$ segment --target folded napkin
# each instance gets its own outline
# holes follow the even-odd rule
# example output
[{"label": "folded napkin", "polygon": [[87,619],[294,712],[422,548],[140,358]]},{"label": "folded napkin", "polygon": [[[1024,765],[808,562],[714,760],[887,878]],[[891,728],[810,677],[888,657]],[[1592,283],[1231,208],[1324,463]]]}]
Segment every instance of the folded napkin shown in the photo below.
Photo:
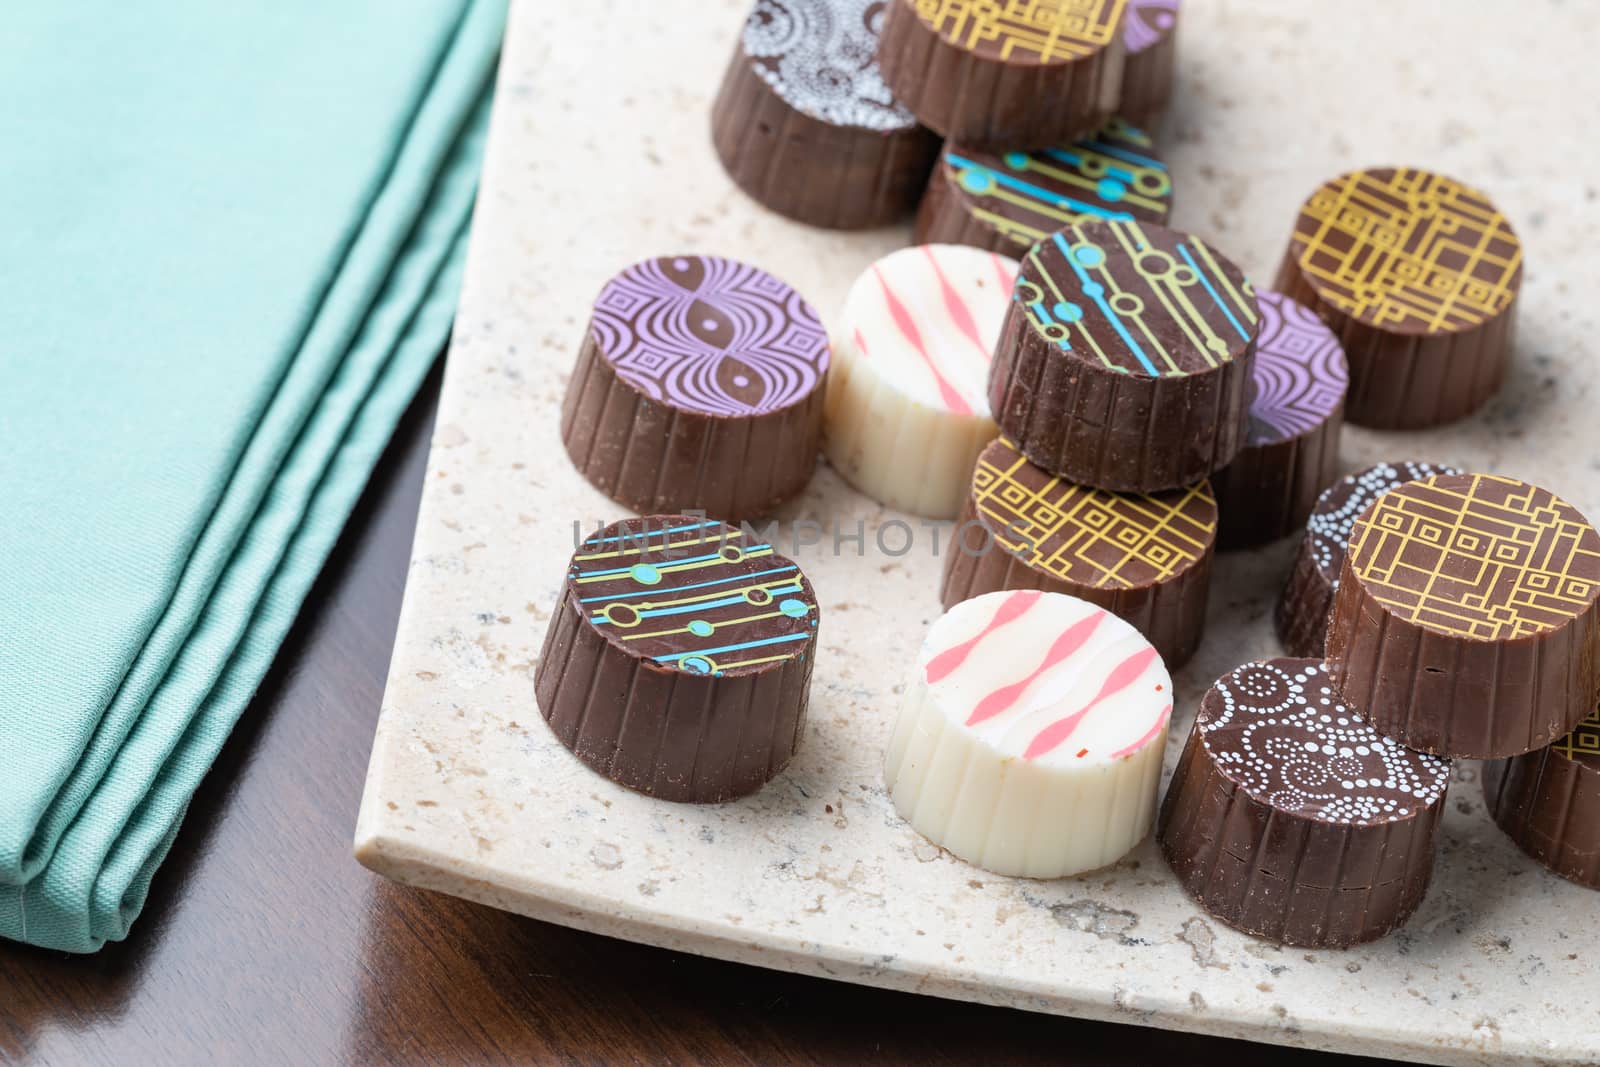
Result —
[{"label": "folded napkin", "polygon": [[79,953],[126,936],[198,784],[261,679],[403,409],[446,338],[456,299],[505,0],[160,0],[154,3],[16,4],[0,34],[0,539],[0,936]]}]

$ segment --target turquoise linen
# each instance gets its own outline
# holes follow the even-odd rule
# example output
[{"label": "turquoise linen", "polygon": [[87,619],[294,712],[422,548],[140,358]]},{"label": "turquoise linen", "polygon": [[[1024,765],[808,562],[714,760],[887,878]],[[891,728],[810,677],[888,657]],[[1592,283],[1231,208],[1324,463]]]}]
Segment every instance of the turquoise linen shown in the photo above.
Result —
[{"label": "turquoise linen", "polygon": [[269,665],[405,405],[447,337],[457,295],[505,0],[159,0],[151,3],[17,4],[0,33],[0,406],[0,937],[81,953],[126,936],[195,790]]}]

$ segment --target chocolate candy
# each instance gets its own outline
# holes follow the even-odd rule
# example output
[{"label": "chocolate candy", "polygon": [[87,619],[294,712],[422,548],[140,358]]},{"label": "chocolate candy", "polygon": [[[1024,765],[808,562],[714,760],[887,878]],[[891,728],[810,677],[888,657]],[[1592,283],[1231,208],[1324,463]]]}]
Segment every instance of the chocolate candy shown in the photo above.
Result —
[{"label": "chocolate candy", "polygon": [[820,613],[810,584],[796,565],[733,527],[682,516],[652,516],[615,522],[586,539],[572,558],[562,598],[554,613],[534,679],[538,707],[558,739],[595,772],[631,789],[668,800],[706,803],[723,801],[755,791],[783,768],[801,744]]},{"label": "chocolate candy", "polygon": [[957,604],[934,623],[916,661],[886,758],[885,781],[896,808],[918,833],[970,863],[1009,876],[1056,878],[1102,867],[1121,858],[1150,832],[1172,704],[1171,679],[1155,650],[1128,624],[1095,605],[1059,593],[997,592]]},{"label": "chocolate candy", "polygon": [[1479,408],[1500,386],[1509,354],[1522,271],[1521,244],[1505,218],[1483,194],[1450,178],[1415,168],[1380,168],[1344,174],[1319,188],[1302,207],[1275,288],[1314,309],[1338,334],[1351,363],[1351,385],[1346,417],[1355,424],[1379,428],[1424,428],[1455,420]]},{"label": "chocolate candy", "polygon": [[1272,941],[1306,947],[1342,947],[1379,938],[1400,926],[1424,898],[1434,858],[1436,833],[1450,777],[1449,761],[1413,751],[1375,730],[1342,703],[1323,667],[1314,660],[1285,658],[1240,666],[1217,682],[1204,697],[1159,816],[1157,839],[1181,884],[1207,912],[1237,929]]},{"label": "chocolate candy", "polygon": [[1070,594],[1099,605],[1126,620],[1146,636],[1174,670],[1192,655],[1202,635],[1217,517],[1215,500],[1207,483],[1154,495],[1117,494],[1064,482],[1028,462],[1008,439],[1000,438],[980,455],[954,543],[947,547],[941,595],[946,610],[965,599],[1000,589],[1039,589]]},{"label": "chocolate candy", "polygon": [[1121,89],[1125,45],[1121,34],[1127,0],[1022,0],[1000,4],[962,0],[890,0],[878,55],[884,78],[898,98],[926,125],[957,144],[1000,149],[1032,149],[1068,143],[1101,127],[1115,112]]},{"label": "chocolate candy", "polygon": [[992,350],[1009,305],[1018,262],[996,254],[962,246],[924,245],[893,252],[870,266],[853,285],[846,303],[829,390],[824,445],[830,463],[853,485],[888,506],[941,518],[954,518],[961,507],[977,455],[998,432],[987,408],[986,383]]},{"label": "chocolate candy", "polygon": [[1019,257],[1060,227],[1092,217],[1165,223],[1170,209],[1172,188],[1170,175],[1148,135],[1120,119],[1112,119],[1097,134],[1067,146],[1030,152],[1000,152],[947,144],[931,177],[917,217],[917,241],[967,244]]},{"label": "chocolate candy", "polygon": [[878,70],[875,50],[887,0],[756,0],[712,111],[713,144],[728,174],[743,191],[774,211],[814,226],[849,229],[884,225],[914,209],[938,149],[938,140],[892,97]]},{"label": "chocolate candy", "polygon": [[765,514],[806,488],[819,450],[830,348],[817,313],[793,289],[766,272],[724,257],[681,255],[645,261],[629,267],[606,284],[597,301],[563,405],[561,433],[571,461],[595,487],[639,512],[698,510],[730,522]]},{"label": "chocolate candy", "polygon": [[1192,485],[1229,463],[1244,442],[1250,381],[1260,315],[1253,288],[1236,267],[1200,239],[1151,224],[1117,221],[1093,221],[1069,225],[1035,247],[1025,258],[990,376],[989,398],[999,426],[1035,464],[1070,481],[1115,491],[1146,492]]},{"label": "chocolate candy", "polygon": [[1549,747],[1520,756],[1485,764],[1483,778],[1485,797],[1491,816],[1524,852],[1559,875],[1586,887],[1600,889],[1600,709],[1570,734]]},{"label": "chocolate candy", "polygon": [[1378,497],[1401,484],[1439,474],[1458,474],[1456,468],[1412,461],[1397,461],[1375,465],[1347,476],[1324,491],[1315,503],[1288,579],[1278,601],[1274,621],[1278,638],[1290,656],[1322,658],[1328,621],[1355,521]]},{"label": "chocolate candy", "polygon": [[1380,729],[1416,749],[1464,758],[1498,759],[1538,749],[1569,733],[1590,713],[1600,695],[1600,534],[1570,505],[1546,490],[1509,478],[1482,474],[1439,475],[1402,485],[1379,498],[1355,523],[1326,639],[1329,670],[1350,705]]},{"label": "chocolate candy", "polygon": [[1212,477],[1220,511],[1218,544],[1221,549],[1252,547],[1280,538],[1299,529],[1310,515],[1320,493],[1338,476],[1339,442],[1347,380],[1347,364],[1337,339],[1312,312],[1277,293],[1256,291],[1262,318],[1253,367],[1253,390],[1244,445],[1231,463]]},{"label": "chocolate candy", "polygon": [[1130,0],[1123,36],[1127,54],[1123,77],[1120,112],[1134,121],[1150,126],[1168,104],[1175,78],[1177,53],[1177,31],[1180,0]]}]

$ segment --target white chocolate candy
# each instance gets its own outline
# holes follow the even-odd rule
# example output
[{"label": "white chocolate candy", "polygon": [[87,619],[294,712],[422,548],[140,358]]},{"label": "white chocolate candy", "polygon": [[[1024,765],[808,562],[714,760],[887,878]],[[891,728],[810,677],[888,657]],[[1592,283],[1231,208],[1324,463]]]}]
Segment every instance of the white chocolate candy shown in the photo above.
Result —
[{"label": "white chocolate candy", "polygon": [[1008,257],[964,246],[924,245],[899,250],[877,261],[857,279],[847,298],[840,335],[836,340],[826,408],[824,449],[832,465],[854,486],[888,506],[932,517],[953,518],[958,515],[979,451],[998,434],[986,400],[989,367],[1020,265]]},{"label": "white chocolate candy", "polygon": [[1049,878],[1089,871],[1116,862],[1147,835],[1151,827],[1172,706],[1170,677],[1158,654],[1132,626],[1091,603],[1061,594],[1019,590],[995,592],[959,603],[934,623],[918,657],[886,759],[886,782],[898,812],[924,837],[970,863],[1003,875]]}]

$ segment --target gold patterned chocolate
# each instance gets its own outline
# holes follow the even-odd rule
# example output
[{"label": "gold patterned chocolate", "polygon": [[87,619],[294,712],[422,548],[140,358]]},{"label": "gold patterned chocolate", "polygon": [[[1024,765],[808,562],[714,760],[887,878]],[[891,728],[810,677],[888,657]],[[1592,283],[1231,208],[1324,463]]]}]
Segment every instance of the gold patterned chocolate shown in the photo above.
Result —
[{"label": "gold patterned chocolate", "polygon": [[1120,33],[1127,0],[914,0],[917,15],[947,41],[980,56],[1003,61],[1049,63],[1074,60],[1100,51]]},{"label": "gold patterned chocolate", "polygon": [[1553,749],[1571,759],[1579,760],[1600,770],[1600,707],[1595,712],[1570,734],[1554,743]]},{"label": "gold patterned chocolate", "polygon": [[1600,594],[1600,534],[1575,508],[1546,490],[1512,479],[1485,474],[1440,475],[1402,485],[1381,497],[1353,529],[1348,560],[1363,588],[1398,617],[1442,633],[1490,642],[1555,630],[1588,610]]},{"label": "gold patterned chocolate", "polygon": [[1506,219],[1482,193],[1449,178],[1416,168],[1384,168],[1347,173],[1325,184],[1303,205],[1289,251],[1319,298],[1360,321],[1398,333],[1449,333],[1477,326],[1507,310],[1519,289],[1522,273],[1522,246]]},{"label": "gold patterned chocolate", "polygon": [[998,544],[1031,566],[1065,582],[1107,589],[1142,587],[1166,580],[1201,561],[1213,540],[1217,513],[1209,482],[1185,489],[1151,495],[1113,493],[1072,484],[1051,476],[1021,455],[1012,442],[1003,438],[986,448],[974,471],[973,492],[976,507]]}]

